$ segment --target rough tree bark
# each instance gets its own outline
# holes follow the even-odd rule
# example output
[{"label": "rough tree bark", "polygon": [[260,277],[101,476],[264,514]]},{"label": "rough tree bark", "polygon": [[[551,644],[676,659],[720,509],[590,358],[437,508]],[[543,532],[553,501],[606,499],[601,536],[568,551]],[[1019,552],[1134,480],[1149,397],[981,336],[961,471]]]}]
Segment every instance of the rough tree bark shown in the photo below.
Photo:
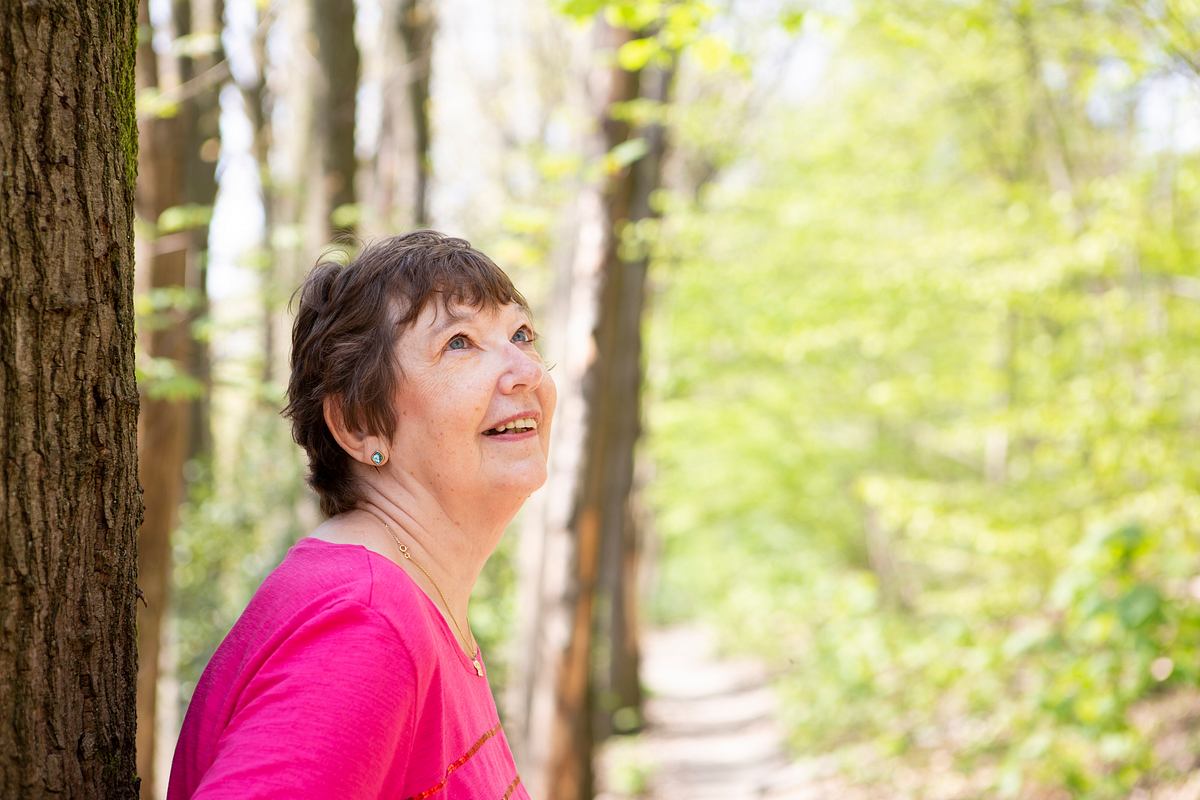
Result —
[{"label": "rough tree bark", "polygon": [[[573,800],[591,797],[594,729],[593,632],[598,614],[609,620],[601,627],[622,639],[608,683],[636,707],[640,701],[636,649],[636,538],[630,506],[634,451],[639,429],[638,397],[641,380],[641,324],[645,295],[647,254],[622,254],[621,237],[625,224],[651,215],[650,196],[659,183],[665,142],[661,129],[643,131],[648,153],[632,165],[610,169],[599,186],[582,198],[579,243],[568,274],[562,275],[566,347],[559,362],[565,374],[556,435],[556,455],[546,494],[542,537],[528,537],[521,556],[529,591],[524,595],[517,674],[523,677],[514,707],[514,737],[531,795]],[[665,101],[671,76],[626,71],[610,64],[592,76],[601,131],[596,142],[597,157],[609,152],[632,137],[628,124],[612,115],[612,106],[644,96]],[[613,52],[636,34],[602,25],[598,29],[601,50]],[[606,550],[611,564],[610,608],[597,608],[601,564]]]},{"label": "rough tree bark", "polygon": [[364,195],[369,199],[368,226],[373,232],[386,233],[429,225],[430,138],[429,99],[432,55],[436,21],[433,0],[401,0],[385,10],[382,55],[381,119],[378,145]]},{"label": "rough tree bark", "polygon": [[0,672],[5,682],[0,705],[0,797],[135,797],[135,536],[141,513],[136,474],[137,393],[134,374],[132,214],[137,145],[134,104],[135,1],[131,0],[75,0],[71,2],[6,3],[0,34],[0,75],[11,77],[0,82],[0,452],[4,453],[0,499]]}]

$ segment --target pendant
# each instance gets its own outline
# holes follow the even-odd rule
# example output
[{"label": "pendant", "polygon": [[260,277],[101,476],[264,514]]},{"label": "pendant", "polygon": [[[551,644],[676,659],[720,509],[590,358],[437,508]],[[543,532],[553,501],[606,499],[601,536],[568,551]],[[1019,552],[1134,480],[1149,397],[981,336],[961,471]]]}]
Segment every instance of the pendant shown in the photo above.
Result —
[{"label": "pendant", "polygon": [[484,673],[478,657],[478,656],[472,658],[472,663],[475,669],[478,676],[483,677]]}]

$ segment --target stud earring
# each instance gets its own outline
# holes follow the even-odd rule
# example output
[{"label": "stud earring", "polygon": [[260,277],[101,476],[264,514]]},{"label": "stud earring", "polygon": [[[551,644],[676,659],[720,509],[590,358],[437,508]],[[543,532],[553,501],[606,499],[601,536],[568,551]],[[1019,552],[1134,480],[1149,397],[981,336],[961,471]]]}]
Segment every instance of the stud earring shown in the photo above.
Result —
[{"label": "stud earring", "polygon": [[381,466],[385,461],[385,457],[381,452],[377,450],[372,453],[370,457],[371,462],[376,466]]}]

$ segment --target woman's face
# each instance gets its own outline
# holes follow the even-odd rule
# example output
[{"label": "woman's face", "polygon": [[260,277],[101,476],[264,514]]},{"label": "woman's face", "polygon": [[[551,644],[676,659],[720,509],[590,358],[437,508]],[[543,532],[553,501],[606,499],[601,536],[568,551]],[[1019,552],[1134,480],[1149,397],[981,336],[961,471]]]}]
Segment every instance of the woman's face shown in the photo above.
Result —
[{"label": "woman's face", "polygon": [[391,461],[445,503],[491,501],[506,505],[522,500],[545,482],[551,423],[556,405],[556,390],[533,343],[536,337],[527,315],[517,304],[490,310],[452,304],[448,308],[431,301],[397,342],[397,357],[402,370],[396,397],[397,427],[392,443]]}]

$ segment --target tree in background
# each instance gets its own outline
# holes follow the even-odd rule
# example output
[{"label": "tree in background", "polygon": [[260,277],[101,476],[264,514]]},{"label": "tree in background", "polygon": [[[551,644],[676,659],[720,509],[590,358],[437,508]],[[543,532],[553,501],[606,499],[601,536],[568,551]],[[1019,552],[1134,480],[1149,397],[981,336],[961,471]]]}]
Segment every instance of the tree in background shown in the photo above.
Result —
[{"label": "tree in background", "polygon": [[5,635],[0,636],[0,671],[7,683],[0,695],[0,745],[0,796],[136,797],[135,761],[135,537],[141,513],[137,487],[132,225],[137,146],[134,103],[135,2],[91,1],[67,4],[22,4],[9,8],[0,42],[0,73],[21,78],[5,80],[0,125],[0,349],[0,444],[5,454],[0,509],[0,559],[5,577],[0,594]]},{"label": "tree in background", "polygon": [[189,458],[207,458],[211,451],[210,399],[212,392],[210,354],[207,335],[209,303],[208,287],[210,222],[218,190],[217,167],[221,149],[220,128],[220,94],[231,78],[221,38],[224,25],[225,0],[172,0],[172,18],[176,28],[175,45],[180,51],[178,64],[181,93],[179,114],[187,141],[183,146],[183,194],[188,236],[189,275],[194,276],[193,296],[190,324],[193,336],[192,359],[188,371],[197,382],[199,390],[191,405],[192,414],[188,448]]},{"label": "tree in background", "polygon": [[311,181],[310,201],[313,205],[309,217],[314,252],[340,233],[351,233],[355,229],[357,156],[355,150],[356,111],[359,83],[360,61],[355,35],[355,0],[312,0],[309,7],[314,54],[317,65],[315,84],[302,90],[312,92],[313,145],[317,158],[311,163],[317,170]]},{"label": "tree in background", "polygon": [[[597,130],[590,154],[599,177],[582,195],[574,257],[563,264],[556,296],[567,299],[554,312],[560,316],[562,381],[554,467],[545,492],[549,498],[521,556],[525,607],[521,610],[513,738],[532,794],[574,799],[591,796],[593,741],[613,728],[635,728],[640,714],[637,582],[639,541],[633,501],[635,449],[640,431],[641,340],[652,229],[658,214],[651,200],[661,185],[666,136],[663,120],[674,74],[676,53],[696,38],[708,11],[697,4],[681,3],[661,7],[613,2],[597,22],[597,64],[588,78]],[[581,16],[595,14],[604,4],[584,3],[572,11]],[[604,666],[597,665],[601,651],[610,654]]]},{"label": "tree in background", "polygon": [[[437,3],[438,84],[427,82],[432,3],[359,3],[360,25],[383,12],[363,51],[368,99],[385,60],[399,88],[382,88],[380,152],[363,155],[361,231],[388,232],[428,218],[404,187],[389,219],[371,220],[388,157],[413,185],[432,181],[431,158],[438,158],[437,225],[468,236],[512,272],[547,322],[546,351],[564,394],[545,509],[528,508],[518,582],[503,548],[485,572],[471,617],[497,676],[507,675],[517,698],[505,720],[515,748],[547,761],[557,740],[559,773],[523,766],[526,779],[585,792],[591,744],[609,730],[637,726],[636,644],[620,627],[637,615],[625,598],[639,545],[629,499],[637,418],[638,320],[648,329],[646,412],[654,525],[665,541],[655,608],[660,620],[709,615],[733,642],[756,649],[780,668],[784,716],[797,749],[849,754],[859,783],[890,773],[916,782],[952,772],[962,795],[1123,797],[1154,762],[1130,710],[1195,686],[1194,439],[1196,168],[1194,151],[1163,145],[1163,104],[1187,121],[1180,95],[1195,31],[1184,3],[856,2],[843,13],[724,6],[685,2],[570,2],[505,4],[505,9]],[[322,160],[311,103],[319,63],[310,4],[256,4],[257,76],[245,78],[266,215],[265,248],[252,261],[261,296],[223,299],[215,392],[213,485],[193,494],[184,511],[177,567],[183,697],[261,576],[308,526],[300,462],[275,412],[286,349],[285,299],[329,237],[329,220],[304,218]],[[497,657],[514,582],[526,597],[518,659],[507,671]],[[615,37],[596,64],[567,16],[594,17],[601,7]],[[744,29],[802,42],[796,62],[770,62]],[[414,146],[421,123],[438,134],[438,148]],[[737,51],[756,55],[729,74],[699,65],[733,65]],[[670,131],[670,157],[659,179],[663,135]],[[706,33],[685,35],[699,11]],[[910,795],[940,798],[927,781]]]},{"label": "tree in background", "polygon": [[[229,14],[227,35],[242,104],[227,104],[227,116],[236,126],[243,111],[248,130],[245,152],[229,151],[228,164],[250,163],[257,191],[230,201],[244,217],[261,208],[263,225],[233,269],[254,287],[244,295],[228,297],[213,310],[219,357],[214,363],[213,451],[207,480],[194,483],[182,511],[175,561],[174,625],[178,635],[178,709],[182,712],[207,661],[261,580],[297,538],[316,524],[316,506],[304,482],[304,455],[293,445],[287,423],[279,417],[290,341],[288,299],[304,273],[335,235],[335,228],[348,230],[357,224],[352,179],[344,174],[354,153],[354,114],[346,105],[358,86],[357,67],[351,75],[345,64],[357,61],[352,25],[326,17],[326,10],[309,3],[274,3]],[[314,120],[318,110],[326,118],[320,127]],[[339,190],[316,197],[321,187]],[[330,90],[313,91],[319,83]]]},{"label": "tree in background", "polygon": [[184,463],[208,450],[207,349],[195,336],[207,308],[207,261],[209,222],[216,196],[216,165],[219,152],[219,91],[228,76],[220,45],[222,3],[205,0],[175,0],[168,29],[173,45],[169,56],[156,52],[148,1],[139,7],[140,40],[137,59],[137,75],[141,104],[139,128],[141,142],[137,193],[139,268],[136,274],[141,305],[140,336],[144,359],[141,371],[142,412],[139,419],[140,479],[147,511],[139,535],[139,581],[146,603],[139,610],[138,760],[144,798],[156,796],[155,757],[161,651],[171,585],[172,535],[185,492]]},{"label": "tree in background", "polygon": [[1192,102],[1178,94],[1180,64],[1117,7],[1101,3],[861,3],[852,17],[814,15],[804,29],[834,52],[806,102],[779,106],[752,129],[732,132],[715,109],[693,108],[696,124],[738,142],[737,179],[710,186],[697,203],[669,213],[659,254],[673,262],[651,331],[650,441],[657,468],[653,507],[667,544],[661,607],[683,616],[705,600],[730,641],[752,645],[785,670],[779,689],[794,744],[811,754],[845,756],[844,777],[874,796],[1127,797],[1180,774],[1155,746],[1155,728],[1172,730],[1154,706],[1186,704],[1195,692],[1200,613],[1193,591],[1196,559],[1196,403],[1181,387],[1195,382],[1200,310],[1195,301],[1196,155],[1169,122]]},{"label": "tree in background", "polygon": [[372,232],[389,233],[428,225],[431,172],[430,90],[437,9],[433,0],[398,0],[385,5],[378,59],[380,70],[380,128],[371,170],[366,177],[365,196],[368,202],[364,215]]}]

